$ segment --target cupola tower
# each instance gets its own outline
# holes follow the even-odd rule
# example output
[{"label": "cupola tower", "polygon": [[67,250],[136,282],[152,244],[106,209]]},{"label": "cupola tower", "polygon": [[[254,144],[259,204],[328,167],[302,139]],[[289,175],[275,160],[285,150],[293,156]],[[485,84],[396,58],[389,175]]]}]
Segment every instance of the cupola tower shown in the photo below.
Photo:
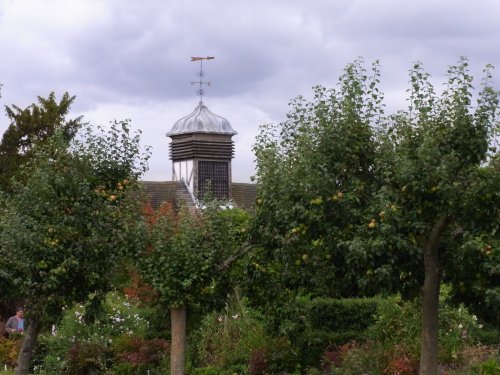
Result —
[{"label": "cupola tower", "polygon": [[170,151],[170,157],[172,161],[172,172],[173,180],[184,182],[193,196],[198,199],[202,199],[209,192],[218,199],[231,198],[231,160],[234,156],[234,143],[231,136],[238,134],[226,119],[217,115],[210,111],[203,101],[203,84],[210,85],[210,82],[203,81],[203,60],[210,60],[214,57],[192,57],[190,61],[200,61],[199,81],[191,83],[199,85],[198,93],[200,97],[200,102],[192,113],[178,120],[166,135],[171,138]]}]

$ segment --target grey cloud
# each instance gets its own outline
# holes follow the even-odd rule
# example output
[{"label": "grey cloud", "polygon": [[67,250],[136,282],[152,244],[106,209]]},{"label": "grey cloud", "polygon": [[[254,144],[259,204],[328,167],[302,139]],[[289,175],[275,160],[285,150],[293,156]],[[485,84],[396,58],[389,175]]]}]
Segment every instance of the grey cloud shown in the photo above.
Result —
[{"label": "grey cloud", "polygon": [[[407,71],[415,60],[421,60],[438,88],[443,81],[447,65],[452,64],[462,55],[469,56],[474,75],[478,76],[486,62],[500,66],[498,44],[500,25],[497,21],[500,5],[497,1],[420,0],[416,2],[395,0],[309,1],[297,0],[255,1],[249,2],[217,0],[150,1],[104,0],[91,4],[87,1],[61,2],[31,2],[18,0],[0,4],[0,81],[3,85],[1,104],[26,105],[54,90],[59,95],[66,91],[78,96],[74,108],[78,113],[94,113],[92,120],[105,124],[113,118],[136,117],[142,111],[149,115],[134,124],[148,129],[148,138],[162,137],[177,118],[189,113],[196,103],[195,87],[188,82],[196,80],[197,64],[189,62],[189,56],[214,55],[216,59],[205,64],[206,78],[213,83],[206,91],[208,107],[218,114],[229,119],[241,135],[236,146],[238,173],[245,174],[243,165],[254,159],[248,146],[260,120],[281,122],[288,110],[288,101],[298,95],[311,96],[311,86],[322,84],[329,87],[335,85],[343,67],[359,56],[363,56],[368,64],[377,58],[381,61],[382,87],[387,94],[388,105],[398,109],[406,106]],[[161,149],[153,155],[153,165],[168,165],[166,150]],[[26,11],[33,8],[38,12],[25,19]],[[263,112],[259,116],[245,108]],[[1,130],[6,122],[0,120]],[[14,6],[22,7],[13,13]]]}]

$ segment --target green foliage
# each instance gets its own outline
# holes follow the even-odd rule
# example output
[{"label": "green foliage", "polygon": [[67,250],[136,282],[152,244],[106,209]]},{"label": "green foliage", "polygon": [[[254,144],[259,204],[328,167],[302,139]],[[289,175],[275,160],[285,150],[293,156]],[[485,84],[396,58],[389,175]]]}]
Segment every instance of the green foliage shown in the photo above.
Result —
[{"label": "green foliage", "polygon": [[246,307],[245,302],[235,294],[230,300],[223,311],[213,312],[205,316],[198,329],[189,340],[194,343],[192,350],[191,361],[198,367],[212,366],[220,370],[227,370],[235,366],[247,366],[252,350],[256,348],[265,347],[270,340],[265,331],[264,319],[254,310]]},{"label": "green foliage", "polygon": [[380,299],[343,299],[339,300],[326,298],[317,298],[312,300],[308,307],[308,318],[313,328],[326,330],[335,332],[348,331],[353,331],[362,332],[372,325],[380,303]]},{"label": "green foliage", "polygon": [[64,367],[62,369],[61,374],[70,375],[103,374],[107,367],[107,362],[109,362],[111,358],[111,354],[108,348],[102,344],[87,342],[79,342],[72,346],[69,351]]},{"label": "green foliage", "polygon": [[128,374],[133,374],[162,373],[162,369],[167,368],[166,364],[170,348],[167,341],[160,339],[156,339],[150,340],[135,336],[124,335],[113,341],[113,350],[115,354],[115,359],[117,363],[113,368],[113,373]]},{"label": "green foliage", "polygon": [[476,365],[473,369],[473,374],[482,375],[495,375],[500,373],[500,360],[497,358],[490,358],[490,359],[480,364]]},{"label": "green foliage", "polygon": [[220,370],[212,366],[208,366],[206,367],[191,370],[189,373],[192,375],[218,375],[220,374]]},{"label": "green foliage", "polygon": [[356,298],[348,299],[314,298],[299,295],[294,298],[290,296],[288,300],[280,299],[281,305],[278,309],[276,303],[270,304],[265,312],[267,328],[274,336],[286,338],[297,355],[296,362],[303,368],[310,366],[316,366],[327,348],[336,348],[351,341],[364,342],[367,336],[366,331],[374,322],[381,300],[377,298]]},{"label": "green foliage", "polygon": [[[428,75],[418,62],[410,72],[409,109],[388,117],[383,117],[382,95],[377,88],[379,79],[378,66],[374,64],[371,75],[366,73],[361,60],[349,64],[336,89],[316,87],[312,101],[299,97],[291,102],[292,109],[286,122],[278,125],[263,125],[254,148],[257,159],[258,198],[254,234],[268,250],[261,263],[270,264],[277,284],[292,289],[304,288],[311,293],[334,297],[372,294],[380,291],[417,291],[423,279],[422,249],[438,216],[445,214],[454,218],[441,258],[445,266],[455,265],[449,276],[453,280],[467,273],[467,268],[457,269],[463,257],[457,250],[469,237],[483,236],[488,244],[496,249],[498,237],[499,194],[497,190],[499,169],[492,166],[478,167],[483,162],[495,156],[496,149],[490,146],[499,129],[497,121],[498,93],[492,88],[490,68],[486,69],[476,107],[472,105],[473,90],[467,60],[463,59],[449,69],[447,87],[440,96],[435,94]],[[497,270],[481,261],[471,268],[481,274],[479,267],[485,267],[487,272],[481,282],[488,290],[488,303],[483,299],[483,310],[498,304],[493,286]],[[469,296],[470,301],[479,302],[479,292]]]},{"label": "green foliage", "polygon": [[318,298],[311,300],[302,300],[303,306],[303,315],[298,316],[299,320],[296,326],[298,330],[291,335],[293,345],[300,354],[300,362],[302,366],[317,365],[326,348],[335,348],[352,341],[362,342],[366,341],[366,331],[375,321],[375,317],[378,311],[380,300],[372,298],[352,299],[340,299]]},{"label": "green foliage", "polygon": [[117,144],[106,142],[106,133],[94,134],[91,141],[81,140],[71,145],[58,133],[44,144],[33,151],[33,156],[22,168],[22,182],[15,182],[11,196],[4,197],[0,220],[0,251],[3,261],[1,278],[15,285],[16,296],[29,301],[28,309],[32,316],[57,319],[63,306],[86,300],[91,293],[97,299],[109,286],[109,280],[122,255],[127,248],[134,245],[134,236],[130,236],[129,228],[138,218],[132,201],[126,192],[132,189],[135,178],[141,171],[142,165],[137,168],[131,165],[128,170],[121,168],[121,182],[112,185],[118,175],[103,178],[101,166],[94,162],[96,152],[101,157],[112,161],[116,160],[115,155],[133,145],[137,151],[138,138],[128,138],[129,125],[125,122],[121,124],[122,128],[112,127],[110,132],[121,134]]},{"label": "green foliage", "polygon": [[[65,366],[82,366],[82,362],[97,363],[104,363],[107,369],[115,364],[130,360],[134,369],[141,363],[147,360],[154,364],[158,365],[168,352],[167,343],[163,340],[150,340],[144,339],[149,328],[149,323],[146,319],[150,313],[149,308],[141,308],[131,303],[117,292],[107,294],[99,313],[90,322],[86,315],[87,305],[78,304],[71,308],[65,310],[54,332],[41,335],[38,346],[36,350],[34,362],[36,373],[45,374],[60,374]],[[93,358],[91,348],[105,347],[106,361],[102,361],[99,356]],[[71,361],[75,362],[69,365]]]},{"label": "green foliage", "polygon": [[[249,371],[252,375],[256,375],[260,373],[264,374],[271,373],[269,374],[289,373],[293,372],[299,368],[298,360],[298,356],[292,347],[290,342],[284,338],[275,338],[268,341],[265,346],[252,351],[252,355],[249,361]],[[258,366],[253,366],[252,367],[255,353],[261,353],[263,356],[263,371],[252,371]]]},{"label": "green foliage", "polygon": [[171,205],[166,204],[156,213],[151,209],[145,213],[149,228],[149,246],[140,248],[136,260],[141,275],[157,292],[162,303],[167,306],[174,307],[186,304],[207,304],[221,302],[227,294],[224,270],[224,261],[236,255],[241,249],[246,238],[246,228],[249,218],[245,212],[237,209],[220,209],[215,202],[201,212],[191,213],[184,206],[179,212],[175,212]]},{"label": "green foliage", "polygon": [[0,338],[0,366],[6,365],[14,367],[17,362],[17,357],[20,349],[21,341],[19,338],[13,339]]},{"label": "green foliage", "polygon": [[491,346],[498,345],[500,342],[500,329],[498,326],[494,326],[486,324],[477,332],[477,341],[480,343],[484,345],[493,345]]},{"label": "green foliage", "polygon": [[161,375],[165,374],[165,366],[158,367],[152,366],[145,364],[133,365],[129,363],[121,363],[112,368],[110,373],[114,375]]},{"label": "green foliage", "polygon": [[[467,59],[461,59],[457,65],[449,68],[447,86],[440,96],[436,95],[427,75],[420,64],[416,64],[410,72],[411,86],[409,111],[392,116],[384,125],[381,140],[381,159],[385,183],[378,193],[381,200],[378,210],[387,212],[380,224],[394,228],[393,235],[400,242],[412,243],[423,250],[439,217],[447,217],[450,223],[448,229],[439,238],[439,261],[444,271],[444,279],[453,282],[457,299],[471,304],[487,318],[489,308],[492,313],[488,316],[497,316],[498,303],[495,282],[498,277],[498,271],[494,265],[496,256],[484,256],[477,247],[494,249],[498,244],[498,224],[500,196],[496,187],[500,180],[500,172],[492,163],[486,164],[498,155],[493,143],[499,130],[497,116],[499,95],[491,86],[491,67],[487,67],[479,92],[474,94]],[[414,273],[405,272],[404,279],[414,277]],[[473,107],[472,98],[475,94],[479,98]],[[384,234],[380,229],[379,236]]]},{"label": "green foliage", "polygon": [[[489,218],[500,218],[500,192],[498,188],[500,184],[500,170],[493,164],[481,168],[476,172],[472,186],[467,192],[466,200],[470,202],[461,213],[461,220],[467,224],[467,231],[462,234],[462,240],[460,245],[449,257],[448,269],[443,277],[457,286],[453,291],[453,298],[458,301],[463,301],[479,316],[497,327],[500,323],[500,290],[498,281],[500,277],[500,271],[498,265],[500,261],[500,255],[499,220]],[[476,209],[481,206],[481,210]]]},{"label": "green foliage", "polygon": [[332,375],[356,375],[360,374],[369,375],[378,375],[383,374],[385,369],[380,360],[369,345],[357,347],[351,348],[342,359],[342,364],[340,368],[333,368],[330,373]]},{"label": "green foliage", "polygon": [[[369,328],[368,333],[370,339],[377,343],[384,354],[391,356],[402,351],[414,360],[418,359],[420,348],[422,310],[418,300],[404,302],[398,297],[385,299],[381,302],[375,323]],[[450,363],[458,360],[461,352],[464,348],[478,340],[478,333],[481,329],[476,317],[468,312],[463,306],[455,307],[450,304],[448,293],[449,288],[444,287],[440,298],[440,311],[439,322],[440,326],[439,337],[440,352],[439,357],[443,363]]]},{"label": "green foliage", "polygon": [[38,97],[38,104],[33,104],[24,109],[22,109],[14,105],[5,107],[7,115],[12,123],[3,135],[0,145],[0,190],[5,191],[10,190],[11,185],[9,180],[18,173],[20,166],[33,156],[33,149],[35,145],[44,143],[58,131],[62,132],[63,136],[66,140],[72,139],[81,126],[82,117],[78,117],[70,120],[65,120],[70,108],[74,101],[75,97],[68,94],[64,93],[60,101],[56,101],[55,93],[51,92],[47,98]]},{"label": "green foliage", "polygon": [[93,341],[105,343],[113,338],[118,337],[124,334],[144,336],[149,325],[148,321],[143,317],[144,313],[144,309],[136,306],[117,293],[108,293],[103,303],[102,310],[91,323],[86,318],[86,309],[88,305],[79,304],[67,310],[58,325],[57,332],[58,341],[75,339]]},{"label": "green foliage", "polygon": [[[314,100],[308,101],[301,96],[292,101],[287,121],[278,125],[263,125],[254,148],[257,160],[258,200],[253,234],[270,252],[262,257],[264,263],[275,263],[277,282],[282,287],[295,289],[303,288],[314,294],[335,297],[362,295],[374,293],[376,281],[386,282],[387,272],[379,267],[388,259],[382,242],[372,249],[351,240],[359,226],[365,228],[374,214],[365,208],[379,184],[374,168],[377,154],[373,124],[378,124],[383,110],[381,106],[382,95],[378,88],[379,76],[378,63],[373,64],[371,75],[366,72],[362,61],[357,61],[347,66],[336,89],[327,89],[319,86],[314,88]],[[373,275],[368,282],[364,282],[368,268]]]},{"label": "green foliage", "polygon": [[[128,170],[121,168],[121,180],[115,185],[110,185],[110,178],[116,178],[118,174],[105,179],[101,173],[101,165],[94,163],[94,153],[103,154],[104,158],[114,160],[116,153],[137,142],[139,138],[129,138],[128,123],[124,122],[119,130],[115,125],[111,127],[110,132],[127,133],[115,144],[106,143],[106,133],[92,134],[92,142],[83,140],[68,142],[60,131],[44,143],[36,146],[31,157],[22,167],[18,179],[13,182],[11,195],[1,197],[0,220],[0,257],[2,264],[0,275],[0,285],[7,285],[6,292],[15,293],[16,298],[26,301],[28,333],[34,343],[39,331],[29,332],[30,327],[47,327],[56,321],[61,314],[63,307],[91,299],[93,307],[97,308],[106,291],[110,289],[113,271],[120,263],[128,248],[135,245],[137,239],[132,230],[140,219],[140,213],[129,193],[134,190],[135,179],[142,171],[131,163]],[[29,368],[29,363],[22,363],[25,368]]]},{"label": "green foliage", "polygon": [[[499,303],[497,254],[500,211],[498,152],[494,146],[500,131],[498,115],[500,93],[493,88],[490,66],[486,67],[480,89],[474,93],[467,60],[463,58],[449,69],[444,91],[437,95],[421,63],[416,63],[410,71],[409,108],[387,117],[382,117],[381,95],[378,90],[378,65],[374,65],[371,75],[366,74],[362,61],[347,65],[336,89],[314,88],[314,100],[294,99],[287,121],[279,125],[263,125],[254,148],[257,160],[258,200],[253,233],[267,251],[260,256],[258,264],[269,264],[263,273],[257,266],[249,268],[251,280],[262,278],[273,292],[278,288],[329,297],[363,296],[399,291],[406,297],[417,295],[425,277],[423,308],[426,338],[422,344],[422,366],[436,372],[437,333],[438,293],[441,277],[454,285],[456,300],[471,303],[485,317],[497,320]],[[252,290],[252,294],[261,293],[270,297],[269,292]],[[474,97],[478,97],[476,105],[471,104]]]}]

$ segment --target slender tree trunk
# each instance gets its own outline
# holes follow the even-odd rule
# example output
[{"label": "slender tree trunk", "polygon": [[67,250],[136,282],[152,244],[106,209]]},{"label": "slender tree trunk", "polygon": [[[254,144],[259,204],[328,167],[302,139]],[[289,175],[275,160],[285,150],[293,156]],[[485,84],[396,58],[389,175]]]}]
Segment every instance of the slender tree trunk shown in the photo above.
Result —
[{"label": "slender tree trunk", "polygon": [[38,317],[30,317],[27,321],[27,328],[25,332],[24,337],[18,357],[16,370],[15,373],[17,375],[28,375],[29,373],[33,351],[36,344],[39,331],[40,327],[40,323]]},{"label": "slender tree trunk", "polygon": [[439,306],[440,274],[438,255],[439,242],[442,234],[448,225],[450,220],[447,215],[443,215],[438,219],[433,228],[430,237],[425,246],[424,253],[424,257],[425,277],[423,289],[423,301],[422,306],[423,310],[422,319],[421,346],[419,375],[438,375],[438,362]]},{"label": "slender tree trunk", "polygon": [[182,306],[178,308],[171,308],[171,375],[184,375],[185,371],[186,336],[186,306]]}]

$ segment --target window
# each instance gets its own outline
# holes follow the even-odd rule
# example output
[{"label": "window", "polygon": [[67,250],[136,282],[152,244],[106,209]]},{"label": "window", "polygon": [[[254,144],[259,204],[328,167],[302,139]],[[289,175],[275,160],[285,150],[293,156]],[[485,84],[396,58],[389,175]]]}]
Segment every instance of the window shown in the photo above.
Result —
[{"label": "window", "polygon": [[198,161],[198,198],[202,199],[209,191],[215,197],[220,199],[229,197],[229,183],[228,164],[227,162],[205,161]]}]

